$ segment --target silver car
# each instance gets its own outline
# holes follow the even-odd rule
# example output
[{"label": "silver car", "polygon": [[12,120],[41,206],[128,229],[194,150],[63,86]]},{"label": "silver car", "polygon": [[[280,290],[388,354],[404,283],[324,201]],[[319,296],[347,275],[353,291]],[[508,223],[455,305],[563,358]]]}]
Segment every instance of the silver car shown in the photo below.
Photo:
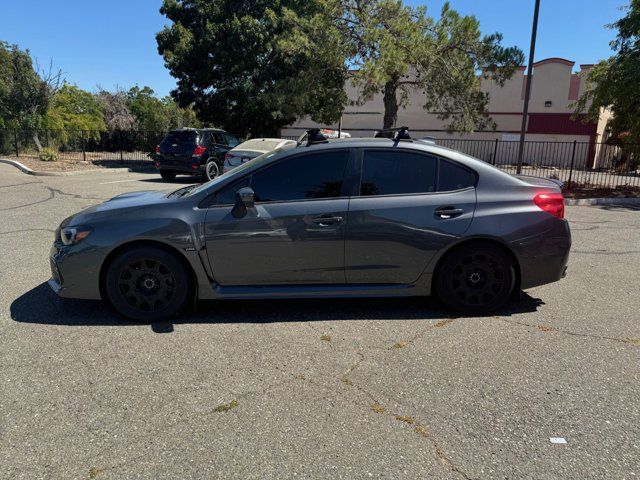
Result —
[{"label": "silver car", "polygon": [[501,308],[515,292],[559,280],[565,275],[571,242],[569,224],[564,218],[564,202],[559,187],[551,181],[539,178],[510,175],[478,159],[406,135],[400,138],[350,139],[308,141],[291,150],[267,153],[203,185],[186,187],[170,192],[149,191],[123,194],[62,221],[50,254],[52,277],[48,284],[62,297],[106,300],[125,317],[148,322],[177,314],[196,299],[235,299],[422,296],[436,294],[446,305],[468,314],[485,313]]},{"label": "silver car", "polygon": [[278,138],[254,138],[241,143],[224,155],[223,172],[224,174],[239,166],[265,153],[275,150],[285,150],[296,146],[297,142],[293,140],[289,140]]}]

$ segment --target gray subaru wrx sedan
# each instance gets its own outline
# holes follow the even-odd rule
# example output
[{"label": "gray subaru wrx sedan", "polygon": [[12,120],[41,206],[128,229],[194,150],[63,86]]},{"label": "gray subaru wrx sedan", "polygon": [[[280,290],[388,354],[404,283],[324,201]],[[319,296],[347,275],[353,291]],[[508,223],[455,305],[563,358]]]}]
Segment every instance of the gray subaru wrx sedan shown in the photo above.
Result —
[{"label": "gray subaru wrx sedan", "polygon": [[269,152],[210,182],[169,192],[140,192],[124,194],[65,219],[57,230],[50,256],[52,275],[49,285],[62,297],[108,300],[123,316],[142,322],[173,316],[195,299],[232,299],[421,296],[435,294],[447,305],[465,313],[485,313],[501,307],[514,292],[561,279],[565,274],[571,239],[560,188],[550,180],[508,174],[484,162],[425,140],[412,140],[404,130],[390,138],[327,140],[316,134],[293,149]]}]

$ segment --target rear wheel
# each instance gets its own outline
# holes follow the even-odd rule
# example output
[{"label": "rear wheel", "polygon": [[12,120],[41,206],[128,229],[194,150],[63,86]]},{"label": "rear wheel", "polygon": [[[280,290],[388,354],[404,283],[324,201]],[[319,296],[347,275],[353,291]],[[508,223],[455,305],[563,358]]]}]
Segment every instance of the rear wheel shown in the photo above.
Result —
[{"label": "rear wheel", "polygon": [[504,305],[509,298],[513,290],[515,282],[515,271],[510,256],[497,246],[486,243],[473,243],[455,249],[446,255],[436,273],[435,282],[436,292],[441,300],[453,309],[469,314],[481,314],[493,311]]},{"label": "rear wheel", "polygon": [[216,162],[215,159],[209,159],[206,165],[205,170],[205,176],[208,181],[215,179],[219,174],[220,173],[219,168],[219,167]]},{"label": "rear wheel", "polygon": [[173,316],[180,311],[188,299],[189,287],[188,274],[182,263],[173,255],[159,248],[153,247],[139,247],[125,252],[114,259],[108,267],[106,278],[106,289],[110,302],[119,313],[128,318],[139,321],[155,321]]},{"label": "rear wheel", "polygon": [[169,182],[175,180],[176,176],[177,175],[173,172],[168,171],[160,170],[160,174],[162,179],[165,181]]}]

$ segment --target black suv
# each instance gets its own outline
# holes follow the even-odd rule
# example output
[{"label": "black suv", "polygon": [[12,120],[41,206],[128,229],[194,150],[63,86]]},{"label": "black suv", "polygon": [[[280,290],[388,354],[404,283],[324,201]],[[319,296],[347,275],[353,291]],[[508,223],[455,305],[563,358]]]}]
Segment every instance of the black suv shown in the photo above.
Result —
[{"label": "black suv", "polygon": [[201,175],[209,181],[221,174],[225,153],[239,144],[239,140],[234,136],[222,130],[214,129],[199,129],[185,128],[183,129],[170,131],[155,150],[155,164],[159,171],[162,178],[166,181],[171,181],[175,179],[176,174],[182,174]]}]

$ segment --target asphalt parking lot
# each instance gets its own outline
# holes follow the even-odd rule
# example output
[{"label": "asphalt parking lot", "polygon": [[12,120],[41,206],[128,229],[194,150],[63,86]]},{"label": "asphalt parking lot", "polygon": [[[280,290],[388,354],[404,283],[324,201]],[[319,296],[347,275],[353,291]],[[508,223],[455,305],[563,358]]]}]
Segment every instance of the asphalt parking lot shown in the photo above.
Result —
[{"label": "asphalt parking lot", "polygon": [[0,168],[0,479],[127,479],[294,478],[548,478],[638,478],[640,474],[640,214],[638,207],[567,207],[574,242],[567,279],[527,291],[522,300],[493,316],[460,319],[430,300],[202,302],[196,312],[175,322],[146,325],[124,323],[100,302],[60,300],[47,288],[49,248],[59,221],[79,210],[123,192],[167,187],[157,175],[123,172],[92,173],[61,177],[32,177],[4,164]]}]

